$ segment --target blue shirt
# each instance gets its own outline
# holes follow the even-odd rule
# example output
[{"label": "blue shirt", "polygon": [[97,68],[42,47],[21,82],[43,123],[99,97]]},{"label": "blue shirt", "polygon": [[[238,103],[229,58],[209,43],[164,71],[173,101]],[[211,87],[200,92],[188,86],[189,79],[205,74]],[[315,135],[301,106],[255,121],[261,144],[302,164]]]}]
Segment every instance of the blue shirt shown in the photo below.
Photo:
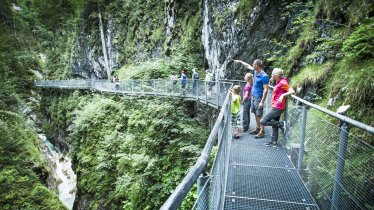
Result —
[{"label": "blue shirt", "polygon": [[181,77],[181,84],[184,85],[186,84],[187,80],[187,76],[184,74],[182,74]]},{"label": "blue shirt", "polygon": [[256,73],[258,72],[254,71],[254,81],[253,85],[252,96],[256,98],[260,98],[261,99],[263,95],[264,90],[263,85],[268,85],[269,83],[269,79],[267,74],[263,71],[260,72],[262,73]]}]

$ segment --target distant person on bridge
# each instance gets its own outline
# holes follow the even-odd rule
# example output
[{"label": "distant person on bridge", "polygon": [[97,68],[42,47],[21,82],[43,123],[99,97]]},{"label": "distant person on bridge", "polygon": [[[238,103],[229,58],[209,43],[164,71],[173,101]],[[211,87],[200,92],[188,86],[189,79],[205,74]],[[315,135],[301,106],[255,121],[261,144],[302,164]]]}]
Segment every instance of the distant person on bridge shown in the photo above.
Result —
[{"label": "distant person on bridge", "polygon": [[195,68],[193,69],[192,70],[192,81],[193,79],[192,83],[192,87],[193,95],[196,95],[197,83],[199,79],[199,74],[197,73]]},{"label": "distant person on bridge", "polygon": [[284,133],[286,129],[286,121],[279,122],[280,116],[284,111],[286,107],[286,97],[290,95],[295,93],[294,89],[290,86],[288,80],[283,75],[283,70],[278,68],[274,68],[272,72],[272,77],[276,82],[273,92],[271,100],[271,108],[270,112],[266,114],[260,122],[262,126],[272,126],[272,134],[271,141],[263,145],[270,146],[276,147],[278,139],[278,128],[281,128]]},{"label": "distant person on bridge", "polygon": [[120,85],[119,80],[118,74],[117,76],[116,74],[113,78],[112,82],[115,83],[115,89],[118,90],[119,90]]},{"label": "distant person on bridge", "polygon": [[251,91],[253,83],[253,75],[249,73],[248,72],[245,76],[244,80],[247,82],[243,90],[243,96],[242,100],[243,108],[243,132],[248,132],[249,130],[250,120],[250,116],[251,98]]},{"label": "distant person on bridge", "polygon": [[214,84],[213,85],[212,79],[213,81],[213,74],[208,70],[206,70],[205,83],[206,81],[206,87],[208,87],[207,90],[207,96],[210,97],[211,95],[212,88]]},{"label": "distant person on bridge", "polygon": [[249,132],[251,134],[256,134],[255,138],[263,138],[265,135],[264,126],[260,125],[260,120],[262,119],[263,113],[263,109],[266,98],[267,97],[269,80],[268,75],[262,70],[263,68],[263,64],[262,60],[258,59],[256,59],[253,63],[253,68],[251,65],[240,60],[232,60],[236,63],[241,63],[244,67],[249,69],[253,72],[254,78],[252,93],[251,110],[253,114],[254,112],[256,119],[256,128]]},{"label": "distant person on bridge", "polygon": [[240,138],[240,129],[238,128],[238,124],[237,122],[239,117],[240,105],[241,98],[239,94],[240,94],[240,87],[239,85],[235,85],[231,90],[232,103],[231,104],[232,123],[233,132],[235,140]]},{"label": "distant person on bridge", "polygon": [[181,73],[181,79],[180,77],[182,90],[183,95],[187,94],[186,93],[186,89],[185,91],[187,81],[187,77],[185,73],[185,70],[182,70]]}]

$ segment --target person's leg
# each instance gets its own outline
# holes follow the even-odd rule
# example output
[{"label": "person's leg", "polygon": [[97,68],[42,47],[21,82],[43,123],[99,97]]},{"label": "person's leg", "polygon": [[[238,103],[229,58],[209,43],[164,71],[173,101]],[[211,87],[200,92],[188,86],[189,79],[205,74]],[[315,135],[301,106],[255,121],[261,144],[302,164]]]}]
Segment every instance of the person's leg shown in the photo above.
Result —
[{"label": "person's leg", "polygon": [[235,113],[231,113],[232,117],[231,120],[232,130],[232,134],[235,139],[236,133],[236,122],[237,124],[236,114]]},{"label": "person's leg", "polygon": [[253,114],[254,112],[256,123],[256,128],[255,128],[251,131],[249,133],[254,135],[259,133],[258,132],[262,129],[260,129],[260,122],[261,116],[258,116],[257,112],[259,103],[260,100],[255,98],[253,98],[251,102],[251,110]]},{"label": "person's leg", "polygon": [[278,126],[280,117],[283,112],[282,110],[272,109],[271,110],[271,111],[265,115],[265,117],[260,121],[261,125],[266,126],[272,126],[272,131],[273,129],[272,135],[271,142],[267,143],[266,146],[274,146],[277,144],[278,136]]},{"label": "person's leg", "polygon": [[250,114],[251,100],[246,100],[243,107],[243,132],[247,132],[249,130],[250,122]]},{"label": "person's leg", "polygon": [[263,107],[260,107],[258,106],[261,100],[260,98],[257,103],[258,103],[256,111],[256,123],[258,123],[260,128],[260,129],[256,136],[254,137],[257,138],[261,138],[265,137],[265,134],[264,125],[261,124],[261,121],[263,117]]}]

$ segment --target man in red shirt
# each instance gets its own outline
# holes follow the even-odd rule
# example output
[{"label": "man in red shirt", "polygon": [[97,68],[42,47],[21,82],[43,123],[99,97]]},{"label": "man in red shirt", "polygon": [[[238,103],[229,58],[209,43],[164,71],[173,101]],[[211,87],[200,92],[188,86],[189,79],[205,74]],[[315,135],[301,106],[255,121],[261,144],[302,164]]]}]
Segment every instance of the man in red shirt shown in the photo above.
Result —
[{"label": "man in red shirt", "polygon": [[278,139],[278,128],[283,128],[284,130],[286,126],[285,121],[279,122],[280,117],[286,107],[286,97],[290,95],[295,93],[294,89],[290,86],[288,80],[283,75],[283,70],[278,68],[274,68],[272,72],[272,77],[276,82],[273,92],[271,100],[271,108],[270,112],[266,114],[260,122],[261,125],[266,126],[272,126],[273,131],[272,133],[272,137],[270,142],[264,144],[265,146],[269,146],[276,147]]}]

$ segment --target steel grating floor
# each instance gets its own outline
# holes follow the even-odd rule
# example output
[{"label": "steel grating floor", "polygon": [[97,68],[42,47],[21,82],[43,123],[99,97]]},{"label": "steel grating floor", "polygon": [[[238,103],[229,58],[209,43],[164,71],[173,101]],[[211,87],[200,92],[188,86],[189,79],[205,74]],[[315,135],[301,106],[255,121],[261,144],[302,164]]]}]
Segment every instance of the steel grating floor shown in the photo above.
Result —
[{"label": "steel grating floor", "polygon": [[[267,147],[262,145],[270,140],[271,129],[267,128],[266,133],[266,137],[262,139],[255,139],[253,135],[246,133],[239,139],[234,139],[231,146],[229,168],[225,197],[224,209],[230,210],[241,209],[239,210],[250,209],[262,210],[295,209],[310,210],[319,209],[301,179],[286,153],[282,147]],[[253,114],[250,119],[254,119]]]}]

